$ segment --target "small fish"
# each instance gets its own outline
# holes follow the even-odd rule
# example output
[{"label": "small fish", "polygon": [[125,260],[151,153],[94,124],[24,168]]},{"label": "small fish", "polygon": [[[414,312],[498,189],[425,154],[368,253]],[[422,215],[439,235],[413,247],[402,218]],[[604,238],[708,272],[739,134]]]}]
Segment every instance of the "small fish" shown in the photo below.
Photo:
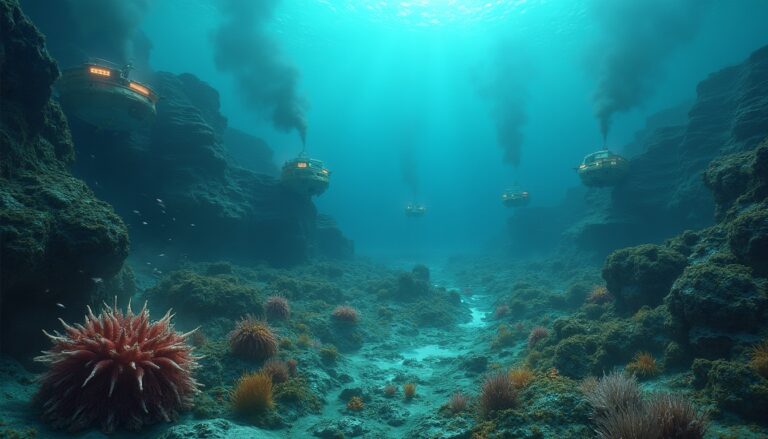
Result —
[{"label": "small fish", "polygon": [[142,221],[143,226],[144,225],[148,225],[148,222],[146,221]]},{"label": "small fish", "polygon": [[191,227],[195,227],[196,225],[193,223],[190,224]]},{"label": "small fish", "polygon": [[46,288],[45,291],[45,293],[49,293],[50,292],[50,288]]},{"label": "small fish", "polygon": [[140,211],[138,210],[133,210],[132,212],[137,215],[141,215]]},{"label": "small fish", "polygon": [[163,201],[161,199],[157,198],[156,200],[158,204],[163,204]]},{"label": "small fish", "polygon": [[55,305],[60,308],[62,309],[66,309],[65,305],[61,303],[56,303]]},{"label": "small fish", "polygon": [[99,277],[94,277],[90,279],[94,282],[94,283],[99,284],[103,282],[103,279]]},{"label": "small fish", "polygon": [[164,257],[165,255],[166,254],[162,253],[157,256],[159,257]]}]

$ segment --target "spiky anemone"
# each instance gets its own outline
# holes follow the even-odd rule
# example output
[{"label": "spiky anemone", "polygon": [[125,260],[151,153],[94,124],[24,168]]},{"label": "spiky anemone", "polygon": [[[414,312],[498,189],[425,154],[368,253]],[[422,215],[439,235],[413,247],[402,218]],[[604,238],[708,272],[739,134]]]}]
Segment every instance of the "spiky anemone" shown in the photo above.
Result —
[{"label": "spiky anemone", "polygon": [[177,417],[179,411],[191,407],[193,397],[199,390],[200,384],[191,376],[200,358],[192,354],[193,348],[186,343],[186,338],[194,332],[177,333],[171,323],[172,315],[170,309],[161,320],[150,322],[146,303],[138,314],[134,314],[129,303],[125,314],[115,306],[104,305],[103,311],[96,317],[89,306],[84,324],[71,326],[60,319],[65,331],[62,335],[57,330],[53,335],[43,331],[52,341],[53,347],[34,360],[50,365],[48,371],[40,379],[41,386],[34,398],[35,403],[42,413],[42,418],[54,427],[72,432],[81,430],[98,422],[106,433],[119,428],[136,430],[161,420],[170,421]]}]

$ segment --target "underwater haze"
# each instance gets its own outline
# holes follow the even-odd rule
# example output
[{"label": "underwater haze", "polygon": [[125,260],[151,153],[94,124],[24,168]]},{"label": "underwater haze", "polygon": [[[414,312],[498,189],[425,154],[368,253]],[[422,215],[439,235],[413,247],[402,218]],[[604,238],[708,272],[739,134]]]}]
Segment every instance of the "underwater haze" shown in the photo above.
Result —
[{"label": "underwater haze", "polygon": [[236,439],[245,438],[582,438],[768,438],[768,31],[768,1],[749,0],[0,0],[0,395],[0,438]]}]

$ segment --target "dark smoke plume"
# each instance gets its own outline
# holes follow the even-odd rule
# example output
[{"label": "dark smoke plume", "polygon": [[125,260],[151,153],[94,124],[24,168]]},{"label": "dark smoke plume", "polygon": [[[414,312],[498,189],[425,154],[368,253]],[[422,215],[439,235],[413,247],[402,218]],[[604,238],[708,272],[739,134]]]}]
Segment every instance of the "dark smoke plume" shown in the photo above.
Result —
[{"label": "dark smoke plume", "polygon": [[281,0],[218,0],[223,17],[223,22],[213,35],[215,63],[218,69],[232,74],[246,104],[250,108],[267,114],[275,127],[283,131],[297,130],[303,142],[306,136],[306,125],[304,115],[305,102],[297,93],[298,71],[281,59],[279,48],[276,43],[267,33],[266,26],[273,16],[274,10]]},{"label": "dark smoke plume", "polygon": [[605,140],[610,129],[612,117],[615,113],[630,110],[643,102],[652,90],[664,62],[681,46],[692,39],[698,30],[701,18],[712,0],[593,0],[594,16],[604,34],[595,47],[594,59],[599,78],[598,87],[594,97],[596,115],[600,122],[602,134]]},{"label": "dark smoke plume", "polygon": [[151,44],[145,34],[141,31],[140,26],[149,8],[149,0],[21,0],[24,11],[32,17],[35,22],[47,36],[47,45],[52,54],[63,67],[69,67],[86,61],[90,58],[100,58],[120,64],[133,64],[139,71],[148,71]]},{"label": "dark smoke plume", "polygon": [[533,75],[533,64],[527,51],[520,43],[510,42],[504,42],[498,48],[491,70],[492,78],[491,83],[480,89],[480,94],[493,102],[493,116],[495,120],[497,133],[497,141],[503,152],[503,161],[516,167],[520,164],[523,137],[522,128],[527,120],[527,115],[525,110],[528,94],[528,87]]}]

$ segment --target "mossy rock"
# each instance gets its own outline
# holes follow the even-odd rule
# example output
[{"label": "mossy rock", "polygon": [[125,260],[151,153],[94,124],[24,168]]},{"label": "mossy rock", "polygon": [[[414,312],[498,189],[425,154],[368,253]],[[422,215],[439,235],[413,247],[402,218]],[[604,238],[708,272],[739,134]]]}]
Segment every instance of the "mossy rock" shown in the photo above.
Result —
[{"label": "mossy rock", "polygon": [[173,307],[185,320],[192,316],[203,320],[207,320],[217,317],[228,317],[235,320],[246,314],[258,316],[262,315],[262,307],[259,293],[256,289],[239,283],[236,278],[224,275],[214,276],[201,275],[188,270],[175,271],[164,278],[157,286],[147,291],[147,296],[153,303],[167,307]]},{"label": "mossy rock", "polygon": [[687,263],[686,257],[675,251],[662,246],[651,244],[646,244],[638,246],[619,250],[609,255],[605,262],[602,273],[609,291],[614,296],[617,310],[624,312],[633,312],[643,306],[656,306],[662,303],[663,298],[667,295],[671,286],[677,277],[681,274]]},{"label": "mossy rock", "polygon": [[729,225],[728,242],[731,252],[738,258],[739,262],[751,267],[760,275],[768,275],[768,205],[764,203],[748,210],[741,214]]},{"label": "mossy rock", "polygon": [[693,363],[692,368],[695,386],[703,390],[707,396],[714,400],[721,409],[734,413],[747,419],[768,426],[768,385],[768,380],[761,377],[745,363],[733,361],[719,360],[711,361],[703,359],[696,359]]}]

